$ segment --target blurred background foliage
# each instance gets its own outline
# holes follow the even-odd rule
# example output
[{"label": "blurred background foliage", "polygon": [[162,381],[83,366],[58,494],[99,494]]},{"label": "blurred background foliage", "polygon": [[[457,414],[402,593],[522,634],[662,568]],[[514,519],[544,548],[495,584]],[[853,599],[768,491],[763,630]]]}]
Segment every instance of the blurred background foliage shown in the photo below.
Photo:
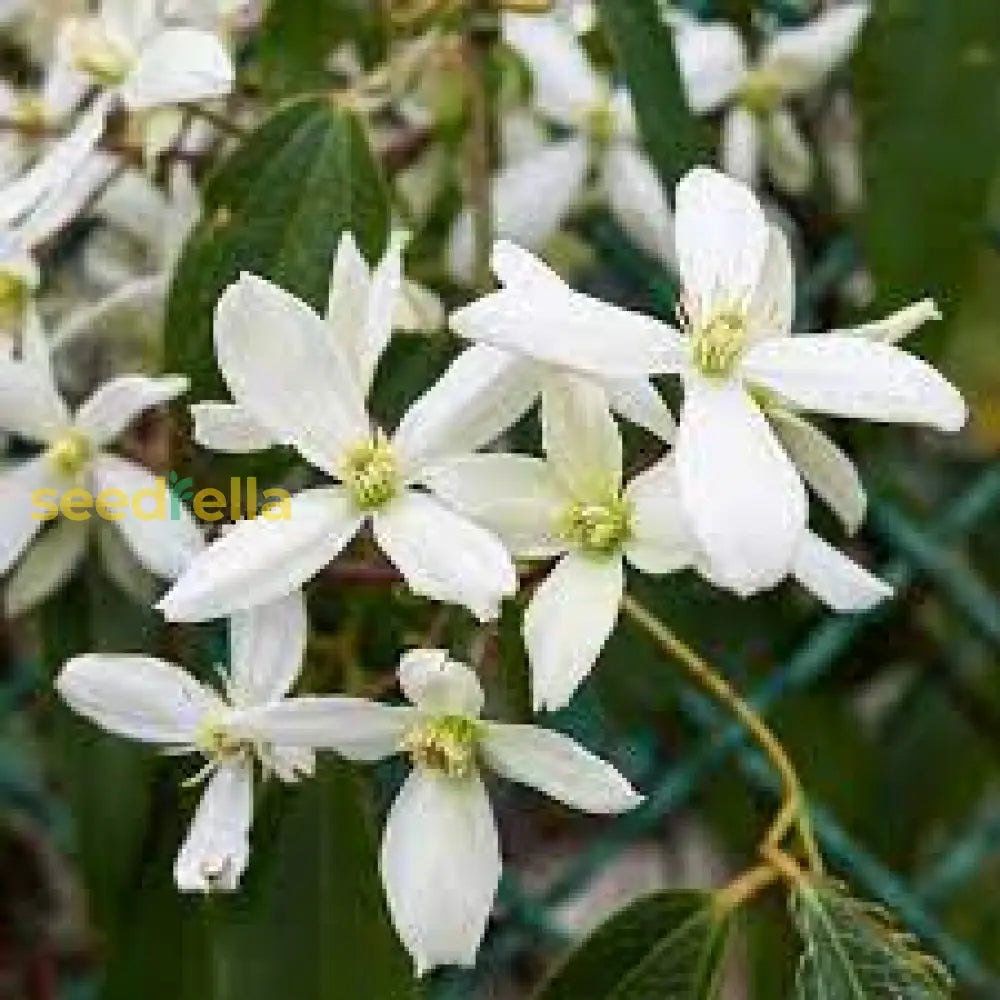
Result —
[{"label": "blurred background foliage", "polygon": [[[865,197],[856,213],[837,213],[826,176],[805,200],[768,193],[799,228],[800,324],[833,327],[933,294],[946,314],[918,343],[973,400],[971,431],[953,443],[918,431],[833,428],[855,453],[872,497],[870,524],[848,548],[900,586],[899,599],[869,616],[834,621],[793,587],[745,602],[717,593],[691,575],[634,583],[637,594],[762,705],[800,768],[832,866],[868,896],[884,902],[956,972],[963,996],[1000,997],[1000,232],[1000,7],[995,0],[875,0],[860,50],[844,74],[860,120]],[[258,810],[253,865],[236,899],[181,899],[170,882],[171,861],[193,793],[178,786],[176,765],[74,720],[54,700],[47,681],[67,655],[81,650],[158,648],[206,673],[224,656],[224,636],[209,626],[177,635],[86,570],[26,628],[5,634],[0,689],[0,997],[172,1000],[409,1000],[529,995],[569,944],[631,898],[661,888],[708,888],[741,868],[776,803],[772,780],[729,722],[695,695],[645,638],[623,625],[579,701],[555,722],[616,762],[652,797],[645,808],[616,823],[580,820],[518,789],[498,789],[509,869],[479,970],[415,983],[385,916],[375,865],[377,819],[398,776],[390,766],[372,776],[332,761],[302,790],[267,789]],[[221,395],[209,333],[217,293],[242,269],[267,275],[318,306],[324,305],[329,259],[342,229],[353,229],[370,256],[386,244],[395,152],[344,102],[309,95],[335,87],[328,55],[352,39],[370,67],[383,60],[392,34],[382,5],[362,0],[272,0],[259,38],[241,54],[241,84],[275,107],[273,115],[204,184],[206,215],[184,249],[167,308],[166,368],[192,374],[194,400]],[[345,573],[318,582],[310,596],[316,635],[310,669],[328,687],[369,695],[388,691],[399,649],[416,640],[450,645],[458,654],[486,641],[485,678],[493,711],[515,720],[527,713],[526,668],[513,609],[484,641],[457,610],[444,614],[412,597]],[[691,117],[682,98],[671,38],[656,0],[600,0],[601,29],[587,41],[632,88],[648,151],[666,185],[712,154],[712,127]],[[674,291],[670,277],[632,246],[600,208],[574,216],[562,251],[578,283],[615,300],[670,316]],[[756,1000],[790,996],[798,945],[777,892],[738,922],[729,991]],[[377,389],[383,412],[396,413],[456,354],[458,343],[443,335],[397,339]],[[306,473],[281,452],[208,464],[180,435],[173,461],[201,485],[236,474],[299,482]],[[410,267],[458,302],[439,269],[456,186],[414,234]],[[691,0],[689,10],[751,26],[762,16],[793,24],[813,13],[807,1]],[[444,90],[454,112],[417,143],[440,143],[459,162],[468,109],[461,91]],[[495,94],[523,78],[511,53],[496,55]],[[630,462],[640,464],[654,442],[630,431]],[[588,972],[576,1000],[605,995]]]}]

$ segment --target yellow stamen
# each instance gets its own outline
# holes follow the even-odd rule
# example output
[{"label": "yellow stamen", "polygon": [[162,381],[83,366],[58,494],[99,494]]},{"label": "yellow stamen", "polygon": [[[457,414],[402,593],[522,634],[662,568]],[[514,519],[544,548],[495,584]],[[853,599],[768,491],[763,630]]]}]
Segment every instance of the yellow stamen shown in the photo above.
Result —
[{"label": "yellow stamen", "polygon": [[389,443],[381,434],[349,450],[341,466],[344,483],[358,508],[364,512],[381,508],[398,495],[400,486],[397,462]]},{"label": "yellow stamen", "polygon": [[417,767],[438,772],[452,778],[463,778],[474,772],[476,764],[476,747],[479,736],[480,724],[475,720],[460,716],[441,716],[420,724],[408,732],[402,739],[401,749],[409,754]]}]

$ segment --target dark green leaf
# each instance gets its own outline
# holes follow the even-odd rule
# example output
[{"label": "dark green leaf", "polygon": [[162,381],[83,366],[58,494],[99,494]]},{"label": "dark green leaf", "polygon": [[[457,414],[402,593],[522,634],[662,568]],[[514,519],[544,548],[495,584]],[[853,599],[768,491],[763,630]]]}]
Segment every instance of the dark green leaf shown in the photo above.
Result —
[{"label": "dark green leaf", "polygon": [[917,942],[893,927],[888,915],[876,907],[853,898],[835,883],[825,882],[813,886],[803,885],[794,890],[792,901],[793,916],[805,946],[800,962],[796,986],[796,1000],[944,1000],[951,995],[950,977],[940,964],[920,951]]},{"label": "dark green leaf", "polygon": [[717,995],[731,922],[728,916],[715,906],[713,895],[698,892],[662,893],[638,900],[603,924],[566,962],[540,990],[535,1000],[669,1000],[710,1000]]}]

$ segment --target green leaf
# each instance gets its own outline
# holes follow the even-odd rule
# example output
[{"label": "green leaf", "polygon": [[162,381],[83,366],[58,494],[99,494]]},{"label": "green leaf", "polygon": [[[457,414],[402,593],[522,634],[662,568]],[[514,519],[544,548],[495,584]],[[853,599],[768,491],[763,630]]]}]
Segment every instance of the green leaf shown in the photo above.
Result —
[{"label": "green leaf", "polygon": [[672,185],[687,170],[698,163],[712,159],[711,130],[707,124],[695,118],[687,108],[674,52],[673,32],[662,19],[659,0],[598,0],[600,13],[628,82],[634,101],[641,129],[650,155],[665,184]]},{"label": "green leaf", "polygon": [[538,991],[535,1000],[664,1000],[709,1000],[717,996],[731,923],[730,917],[716,906],[712,894],[696,892],[662,893],[638,900],[603,924]]},{"label": "green leaf", "polygon": [[795,888],[791,903],[794,920],[805,945],[796,980],[796,1000],[944,1000],[951,995],[950,977],[942,965],[921,952],[915,940],[893,928],[888,914],[874,906],[851,897],[841,886],[829,881]]},{"label": "green leaf", "polygon": [[961,297],[961,284],[971,263],[971,255],[985,238],[984,215],[988,189],[1000,157],[996,141],[986,140],[1000,131],[1000,5],[993,3],[941,3],[937,0],[888,0],[874,5],[854,66],[865,139],[866,207],[862,223],[866,258],[876,281],[880,307],[893,306],[919,295],[934,295],[949,315]]}]

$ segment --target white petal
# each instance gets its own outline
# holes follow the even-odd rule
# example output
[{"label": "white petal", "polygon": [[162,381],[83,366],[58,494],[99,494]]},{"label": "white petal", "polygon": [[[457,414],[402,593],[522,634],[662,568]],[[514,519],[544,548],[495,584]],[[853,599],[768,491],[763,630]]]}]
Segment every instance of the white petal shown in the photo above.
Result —
[{"label": "white petal", "polygon": [[725,112],[722,124],[721,145],[721,161],[723,168],[728,175],[752,188],[757,188],[760,178],[760,163],[763,140],[760,122],[756,115],[741,104],[735,104]]},{"label": "white petal", "polygon": [[451,659],[445,649],[411,649],[402,656],[398,670],[399,684],[406,698],[424,713],[432,715],[456,715],[472,719],[478,718],[484,706],[484,693],[475,672],[468,666]]},{"label": "white petal", "polygon": [[227,96],[232,91],[235,75],[232,59],[217,37],[213,33],[187,28],[165,30],[141,50],[138,64],[122,87],[122,99],[130,109],[141,110],[164,105],[194,102]]},{"label": "white petal", "polygon": [[236,405],[222,402],[208,402],[190,405],[190,410],[194,423],[194,439],[201,447],[222,453],[245,454],[268,449],[276,444],[272,434],[259,425],[245,409]]},{"label": "white petal", "polygon": [[542,416],[543,443],[548,460],[570,496],[579,499],[605,499],[609,493],[617,492],[622,478],[623,453],[620,433],[609,408],[606,394],[600,386],[571,376],[560,375],[547,379],[543,393]]},{"label": "white petal", "polygon": [[591,65],[588,57],[572,28],[557,18],[548,16],[505,14],[503,18],[504,39],[524,58],[530,68],[534,89],[534,102],[539,111],[554,122],[570,127],[583,125],[588,112],[606,96],[601,82]]},{"label": "white petal", "polygon": [[[504,167],[493,179],[492,196],[495,232],[500,237],[537,252],[544,250],[550,238],[559,230],[583,191],[589,164],[589,149],[585,138],[572,137],[546,144],[538,150]],[[450,273],[461,282],[472,282],[474,267],[474,226],[472,212],[466,209],[456,219],[449,239],[448,264]]]},{"label": "white petal", "polygon": [[[0,472],[0,575],[5,574],[24,551],[41,529],[43,522],[38,519],[34,496],[40,490],[59,489],[60,484],[46,454]],[[53,502],[59,502],[56,495]]]},{"label": "white petal", "polygon": [[812,150],[790,111],[780,108],[767,118],[764,129],[764,151],[769,174],[777,187],[791,194],[800,195],[807,191],[812,182],[814,169]]},{"label": "white petal", "polygon": [[967,407],[958,390],[928,364],[888,344],[844,334],[811,334],[760,342],[747,351],[744,361],[745,378],[808,410],[836,415],[877,421],[915,423],[953,432],[961,429],[967,419]]},{"label": "white petal", "polygon": [[761,412],[741,386],[727,382],[717,384],[694,376],[686,380],[684,404],[675,452],[683,505],[696,537],[713,566],[715,575],[734,591],[744,595],[777,583],[786,576],[807,517],[804,485],[776,439]]},{"label": "white petal", "polygon": [[393,439],[394,447],[403,463],[414,471],[441,458],[472,452],[494,441],[523,417],[537,399],[541,390],[541,374],[533,363],[485,345],[475,345],[461,353],[445,372],[409,409],[402,419]]},{"label": "white petal", "polygon": [[236,613],[230,618],[231,669],[228,686],[229,701],[236,707],[266,704],[281,699],[291,690],[302,669],[308,630],[303,592],[298,590],[278,600]]},{"label": "white petal", "polygon": [[62,669],[55,682],[58,693],[72,709],[111,733],[131,739],[179,747],[187,746],[195,740],[198,728],[207,716],[223,710],[223,703],[214,693],[174,664],[145,656],[89,654],[71,659]]},{"label": "white petal", "polygon": [[695,114],[703,114],[717,109],[734,96],[746,76],[747,62],[744,44],[737,30],[730,25],[720,22],[701,24],[691,21],[676,29],[674,40],[677,60],[689,107]]},{"label": "white petal", "polygon": [[515,556],[526,558],[543,558],[561,553],[566,548],[556,534],[557,521],[571,499],[562,491],[549,466],[540,459],[523,455],[483,454],[460,457],[441,463],[423,473],[422,481],[437,497],[472,521],[482,525],[497,535]]},{"label": "white petal", "polygon": [[903,308],[885,318],[871,322],[844,332],[848,335],[870,339],[889,344],[896,344],[927,322],[941,320],[943,316],[933,299],[924,299]]},{"label": "white petal", "polygon": [[215,312],[215,342],[219,366],[236,401],[279,442],[293,443],[306,459],[325,471],[334,471],[343,451],[370,437],[370,430],[361,391],[347,358],[333,340],[328,327],[305,303],[261,278],[245,274],[222,294]]},{"label": "white petal", "polygon": [[869,573],[811,531],[807,531],[803,534],[792,568],[792,573],[799,582],[833,610],[840,612],[848,612],[868,610],[894,594],[891,587]]},{"label": "white petal", "polygon": [[398,232],[393,234],[386,252],[372,275],[362,321],[356,313],[354,319],[361,337],[357,352],[359,372],[361,384],[366,392],[370,389],[377,366],[391,338],[394,317],[403,289],[403,268],[402,255],[408,235]]},{"label": "white petal", "polygon": [[362,519],[342,489],[309,489],[291,498],[289,519],[274,520],[263,517],[240,522],[194,561],[158,606],[169,621],[201,621],[224,616],[281,598],[300,587],[338,554],[358,532]]},{"label": "white petal", "polygon": [[509,554],[495,536],[445,507],[438,501],[427,495],[409,491],[373,516],[373,527],[377,541],[385,554],[401,573],[414,593],[433,600],[462,605],[483,622],[498,618],[501,599],[514,595],[517,587],[516,573]]},{"label": "white petal", "polygon": [[787,239],[779,228],[771,226],[769,232],[769,242],[758,284],[750,301],[748,310],[749,316],[750,336],[754,339],[779,335],[786,335],[791,332],[795,309],[795,288],[794,265]]},{"label": "white petal", "polygon": [[818,86],[840,62],[844,60],[854,48],[859,34],[869,11],[868,3],[848,3],[831,7],[808,24],[779,31],[765,47],[761,57],[761,69],[777,76],[786,92],[802,92]]},{"label": "white petal", "polygon": [[80,406],[75,418],[76,425],[90,436],[99,447],[118,437],[134,419],[146,411],[175,399],[187,391],[190,382],[185,376],[166,376],[155,378],[138,375],[127,375],[114,378],[104,384]]},{"label": "white petal", "polygon": [[[162,479],[134,463],[116,456],[100,454],[94,464],[93,472],[98,497],[103,491],[116,490],[123,492],[129,501],[124,508],[114,508],[125,516],[115,522],[135,556],[144,567],[161,578],[172,580],[181,575],[204,550],[204,541],[194,518],[181,501],[169,494]],[[155,497],[166,493],[166,500],[161,505]]]},{"label": "white petal", "polygon": [[776,434],[807,483],[841,520],[848,533],[853,534],[859,529],[864,519],[866,508],[866,494],[857,469],[852,460],[828,436],[804,419],[782,407],[772,407],[766,410]]},{"label": "white petal", "polygon": [[479,776],[457,780],[418,770],[410,776],[394,802],[388,817],[381,852],[381,869],[391,918],[420,975],[439,965],[473,966],[492,908],[501,873],[499,842],[492,811]]},{"label": "white petal", "polygon": [[353,234],[346,230],[341,238],[336,254],[331,280],[326,316],[326,320],[332,336],[343,352],[351,361],[358,384],[367,386],[369,380],[366,375],[369,365],[364,362],[365,349],[364,338],[371,286],[371,270],[361,253]]},{"label": "white petal", "polygon": [[569,737],[557,732],[530,725],[517,725],[488,723],[480,746],[487,764],[508,779],[532,787],[573,808],[596,814],[615,814],[625,812],[640,804],[642,798],[616,768],[589,752]]},{"label": "white petal", "polygon": [[6,613],[11,617],[16,617],[35,607],[69,580],[84,557],[90,533],[88,524],[60,519],[54,525],[38,537],[15,568],[8,582],[5,595]]},{"label": "white petal", "polygon": [[332,750],[351,760],[369,762],[400,753],[403,736],[420,720],[413,708],[388,706],[360,698],[307,696],[282,700],[271,705],[246,710],[230,717],[229,725],[235,735],[286,748],[300,747]]},{"label": "white petal", "polygon": [[620,558],[597,559],[572,552],[562,559],[536,591],[525,613],[524,636],[531,668],[534,711],[559,709],[566,706],[579,686],[592,670],[617,621],[624,584],[623,564]]},{"label": "white petal", "polygon": [[64,403],[54,386],[47,370],[28,361],[16,361],[0,358],[0,429],[34,442],[50,442],[70,426],[71,419]]},{"label": "white petal", "polygon": [[669,456],[635,478],[626,489],[626,499],[632,507],[631,533],[626,543],[625,554],[630,563],[645,573],[668,574],[693,565],[698,561],[698,545],[691,531],[680,497],[680,490],[674,458]]},{"label": "white petal", "polygon": [[602,183],[611,212],[635,245],[663,265],[672,269],[676,259],[673,215],[661,182],[648,158],[630,144],[616,143],[608,150],[602,170]]},{"label": "white petal", "polygon": [[626,377],[681,370],[688,352],[678,332],[664,323],[571,291],[567,285],[543,278],[531,255],[509,244],[500,243],[494,251],[494,268],[506,286],[502,291],[485,296],[450,315],[450,326],[458,335],[572,370],[600,376]]},{"label": "white petal", "polygon": [[758,285],[769,242],[769,229],[763,212],[752,191],[743,184],[709,168],[696,167],[678,183],[676,195],[676,217],[678,264],[688,308],[693,310],[695,319],[720,301],[731,303],[747,299]]},{"label": "white petal", "polygon": [[250,849],[249,839],[253,810],[253,772],[250,763],[241,762],[220,766],[208,781],[184,843],[175,862],[173,877],[180,892],[235,892],[249,861]]},{"label": "white petal", "polygon": [[402,332],[415,333],[435,333],[444,329],[446,321],[444,305],[441,299],[430,289],[414,281],[404,280],[401,294],[395,305],[393,319],[393,326]]},{"label": "white petal", "polygon": [[628,379],[604,379],[600,382],[606,390],[609,404],[614,412],[648,431],[668,444],[674,441],[676,434],[676,423],[670,410],[655,387],[648,379],[632,378]]}]

